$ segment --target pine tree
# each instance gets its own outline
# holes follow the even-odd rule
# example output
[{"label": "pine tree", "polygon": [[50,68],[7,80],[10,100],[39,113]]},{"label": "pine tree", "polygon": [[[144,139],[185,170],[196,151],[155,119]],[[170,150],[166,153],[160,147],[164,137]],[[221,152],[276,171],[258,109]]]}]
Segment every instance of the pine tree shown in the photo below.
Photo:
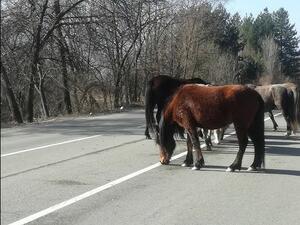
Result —
[{"label": "pine tree", "polygon": [[267,37],[272,36],[272,33],[273,35],[275,25],[272,16],[271,12],[270,14],[267,8],[265,8],[257,17],[253,24],[254,28],[256,45],[256,49],[262,50],[261,49],[262,40],[263,40]]},{"label": "pine tree", "polygon": [[256,39],[254,31],[254,19],[252,14],[249,15],[251,16],[246,16],[243,20],[241,25],[240,26],[240,34],[242,41],[246,47],[255,49],[255,39]]},{"label": "pine tree", "polygon": [[279,59],[281,63],[281,73],[287,76],[293,77],[298,72],[299,68],[299,60],[300,52],[298,49],[299,39],[297,36],[297,32],[295,29],[295,25],[290,24],[288,12],[282,8],[273,13],[274,27],[274,38],[277,43],[279,47]]}]

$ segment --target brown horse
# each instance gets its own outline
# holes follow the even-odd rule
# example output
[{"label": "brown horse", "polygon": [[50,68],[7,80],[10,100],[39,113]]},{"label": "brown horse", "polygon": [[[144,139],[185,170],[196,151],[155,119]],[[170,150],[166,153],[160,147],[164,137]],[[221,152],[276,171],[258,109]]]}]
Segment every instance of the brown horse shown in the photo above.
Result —
[{"label": "brown horse", "polygon": [[269,116],[273,123],[274,130],[277,130],[278,125],[275,120],[273,115],[272,110],[277,109],[282,110],[282,112],[287,124],[287,131],[286,135],[290,135],[292,130],[295,134],[297,129],[300,121],[299,110],[299,89],[295,84],[291,83],[285,83],[283,84],[275,84],[259,86],[251,85],[247,85],[250,87],[255,89],[262,97],[264,101],[265,105],[265,112],[269,112]]},{"label": "brown horse", "polygon": [[[145,135],[147,139],[151,139],[149,131],[149,127],[152,133],[158,134],[156,123],[159,123],[162,110],[166,103],[181,85],[194,83],[203,84],[208,84],[207,82],[199,78],[185,79],[178,79],[168,76],[164,75],[160,75],[155,77],[148,81],[146,89],[145,100],[145,112],[146,124]],[[156,122],[154,116],[154,109],[157,105]]]},{"label": "brown horse", "polygon": [[195,151],[196,160],[193,169],[200,169],[204,164],[204,159],[200,147],[197,131],[197,127],[208,129],[215,129],[223,127],[233,122],[235,128],[239,145],[239,150],[234,161],[226,171],[240,170],[245,149],[248,143],[248,136],[250,137],[254,145],[255,154],[254,161],[248,170],[255,170],[260,167],[264,161],[265,144],[264,135],[264,103],[260,95],[252,89],[241,85],[230,85],[214,87],[201,86],[189,84],[191,85],[185,85],[178,90],[171,100],[166,106],[162,114],[159,130],[159,136],[156,141],[160,149],[160,162],[163,164],[168,164],[176,146],[174,135],[177,131],[178,126],[182,127],[186,130],[188,135],[187,142],[188,151],[184,165],[188,166],[193,164],[193,158],[192,147]]}]

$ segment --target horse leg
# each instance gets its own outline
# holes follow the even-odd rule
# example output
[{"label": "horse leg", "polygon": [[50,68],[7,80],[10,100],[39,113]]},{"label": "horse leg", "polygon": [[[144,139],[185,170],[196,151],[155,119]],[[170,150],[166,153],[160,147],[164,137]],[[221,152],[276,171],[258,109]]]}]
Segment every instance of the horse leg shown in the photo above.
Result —
[{"label": "horse leg", "polygon": [[252,141],[254,146],[254,154],[255,152],[254,160],[250,167],[249,166],[248,171],[254,171],[260,168],[261,168],[262,162],[264,165],[264,155],[262,155],[264,152],[264,132],[263,128],[261,129],[256,129],[250,128],[248,132],[248,134]]},{"label": "horse leg", "polygon": [[211,130],[205,129],[203,129],[204,138],[206,146],[208,151],[209,151],[213,150],[211,148],[212,144],[211,139]]},{"label": "horse leg", "polygon": [[233,125],[235,125],[235,129],[236,131],[237,137],[239,144],[239,150],[235,159],[233,163],[228,167],[226,171],[228,172],[232,172],[236,170],[236,169],[241,170],[242,159],[247,145],[248,143],[248,138],[246,130],[247,129],[241,128],[236,124]]},{"label": "horse leg", "polygon": [[225,127],[220,128],[220,140],[223,140],[224,139],[224,135],[226,130],[229,126],[230,125],[226,125]]},{"label": "horse leg", "polygon": [[287,133],[286,131],[285,136],[290,136],[292,134],[291,121],[289,117],[288,116],[284,116],[285,119],[287,124]]},{"label": "horse leg", "polygon": [[146,125],[145,133],[144,133],[146,137],[146,139],[151,139],[151,136],[150,135],[148,126]]},{"label": "horse leg", "polygon": [[267,113],[269,113],[269,116],[273,124],[273,130],[276,131],[278,126],[278,125],[275,120],[273,114],[271,110]]},{"label": "horse leg", "polygon": [[159,124],[161,118],[161,114],[162,108],[159,104],[157,107],[156,118],[157,124]]},{"label": "horse leg", "polygon": [[212,143],[211,138],[212,134],[212,130],[208,130],[208,135],[206,139],[205,140],[207,146],[207,150],[210,151],[212,150]]},{"label": "horse leg", "polygon": [[285,136],[290,136],[292,132],[291,124],[291,120],[289,115],[289,111],[288,111],[289,109],[285,106],[287,105],[282,105],[282,110],[283,116],[286,122],[287,126],[287,133],[286,131]]},{"label": "horse leg", "polygon": [[193,168],[191,169],[195,170],[199,170],[202,166],[203,167],[205,163],[204,164],[204,159],[202,153],[200,145],[200,142],[197,133],[196,129],[193,130],[188,132],[188,134],[190,137],[192,144],[193,148],[195,151],[195,155],[196,161]]},{"label": "horse leg", "polygon": [[219,144],[220,144],[221,129],[216,129],[213,131],[214,135],[214,143]]},{"label": "horse leg", "polygon": [[182,166],[187,167],[191,166],[193,164],[193,160],[192,143],[191,139],[189,135],[187,135],[187,153],[186,158],[183,164],[182,165]]},{"label": "horse leg", "polygon": [[184,129],[180,127],[178,127],[178,132],[181,139],[185,139],[184,133]]}]

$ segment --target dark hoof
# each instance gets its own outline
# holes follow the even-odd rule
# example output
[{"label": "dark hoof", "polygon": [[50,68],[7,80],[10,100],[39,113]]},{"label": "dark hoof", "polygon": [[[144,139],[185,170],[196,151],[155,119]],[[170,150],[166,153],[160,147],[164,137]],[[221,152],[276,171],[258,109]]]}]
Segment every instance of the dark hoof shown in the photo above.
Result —
[{"label": "dark hoof", "polygon": [[192,166],[193,162],[194,161],[185,160],[183,164],[181,166],[185,167],[189,167]]},{"label": "dark hoof", "polygon": [[200,168],[202,168],[205,164],[203,157],[202,159],[201,159],[195,163],[194,168],[193,166],[192,170],[200,170]]},{"label": "dark hoof", "polygon": [[255,162],[246,170],[249,171],[262,171],[266,168],[264,168],[264,164],[260,163],[255,163]]},{"label": "dark hoof", "polygon": [[146,136],[146,139],[151,140],[149,139],[153,139],[149,136]]},{"label": "dark hoof", "polygon": [[239,170],[240,172],[241,168],[241,165],[235,164],[233,164],[229,166],[226,170],[226,172],[234,172],[235,170]]},{"label": "dark hoof", "polygon": [[170,160],[163,160],[159,162],[163,165],[168,165],[170,162]]},{"label": "dark hoof", "polygon": [[286,138],[287,137],[291,135],[291,131],[287,131],[285,134]]},{"label": "dark hoof", "polygon": [[265,169],[260,167],[255,167],[251,166],[246,170],[251,172],[252,171],[257,171],[257,172],[261,171],[265,171]]},{"label": "dark hoof", "polygon": [[187,167],[191,166],[192,164],[193,166],[193,158],[192,157],[188,157],[183,161],[185,162],[181,165],[184,166],[185,165]]}]

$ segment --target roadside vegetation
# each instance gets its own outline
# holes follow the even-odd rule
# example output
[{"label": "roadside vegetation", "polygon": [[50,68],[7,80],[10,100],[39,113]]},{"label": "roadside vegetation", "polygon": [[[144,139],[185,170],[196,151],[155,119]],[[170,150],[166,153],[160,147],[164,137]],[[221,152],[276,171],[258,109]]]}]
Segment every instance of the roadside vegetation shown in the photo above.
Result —
[{"label": "roadside vegetation", "polygon": [[231,15],[225,8],[226,1],[212,1],[123,0],[36,0],[2,0],[1,5],[1,122],[14,121],[18,123],[31,122],[38,118],[46,119],[55,116],[111,111],[124,106],[143,104],[146,81],[157,75],[167,75],[179,78],[199,77],[215,84],[238,83],[273,83],[288,80],[299,82],[300,61],[299,38],[294,26],[289,20],[289,13],[282,8],[272,12],[265,8],[256,18],[251,15],[243,18],[238,14]]}]

